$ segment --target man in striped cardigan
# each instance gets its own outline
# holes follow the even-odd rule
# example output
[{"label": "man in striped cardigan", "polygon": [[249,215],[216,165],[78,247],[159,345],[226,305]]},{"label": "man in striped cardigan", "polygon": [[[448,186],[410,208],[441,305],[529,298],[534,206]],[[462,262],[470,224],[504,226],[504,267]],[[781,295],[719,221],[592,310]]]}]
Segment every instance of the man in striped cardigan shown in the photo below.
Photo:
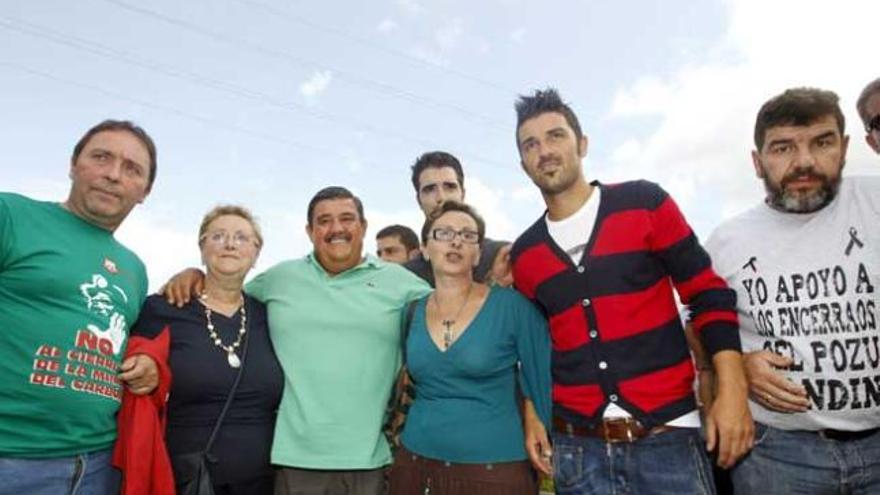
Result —
[{"label": "man in striped cardigan", "polygon": [[[664,494],[713,493],[707,450],[717,450],[719,466],[729,467],[750,448],[753,434],[737,326],[735,293],[713,272],[709,258],[672,199],[658,185],[641,180],[612,185],[586,181],[581,164],[587,150],[587,138],[582,132],[576,116],[552,88],[518,100],[517,142],[523,168],[541,192],[548,210],[515,243],[512,252],[515,286],[542,309],[549,320],[553,344],[553,464],[557,493],[617,493]],[[693,390],[694,369],[676,306],[673,289],[690,310],[695,333],[701,338],[718,373],[718,396],[705,417],[706,444],[700,437],[701,422]],[[527,447],[547,454],[550,448],[539,439],[546,438],[539,424],[528,420]]]}]

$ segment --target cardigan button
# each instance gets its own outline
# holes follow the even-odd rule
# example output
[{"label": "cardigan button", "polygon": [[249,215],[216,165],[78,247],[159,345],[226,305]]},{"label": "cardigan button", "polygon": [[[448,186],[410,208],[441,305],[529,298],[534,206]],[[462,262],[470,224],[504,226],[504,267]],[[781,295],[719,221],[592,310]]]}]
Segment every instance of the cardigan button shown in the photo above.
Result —
[{"label": "cardigan button", "polygon": [[607,362],[603,361],[600,361],[598,365],[600,369],[604,370],[607,369],[608,365]]},{"label": "cardigan button", "polygon": [[611,394],[609,397],[609,400],[612,402],[617,402],[618,398],[619,397],[615,394]]},{"label": "cardigan button", "polygon": [[585,267],[581,265],[579,265],[576,270],[577,270],[578,273],[584,273],[585,269]]},{"label": "cardigan button", "polygon": [[598,337],[598,332],[594,330],[592,330],[589,332],[589,336],[594,339]]},{"label": "cardigan button", "polygon": [[582,300],[582,304],[585,308],[586,307],[590,306],[591,302],[590,299],[586,298]]}]

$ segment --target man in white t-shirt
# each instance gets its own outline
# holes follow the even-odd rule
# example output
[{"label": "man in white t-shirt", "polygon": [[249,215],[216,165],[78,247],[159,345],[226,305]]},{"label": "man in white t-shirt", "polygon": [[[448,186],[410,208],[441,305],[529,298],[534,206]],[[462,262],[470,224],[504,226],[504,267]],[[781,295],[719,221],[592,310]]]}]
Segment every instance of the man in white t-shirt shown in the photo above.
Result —
[{"label": "man in white t-shirt", "polygon": [[764,103],[756,119],[752,158],[756,175],[763,181],[767,194],[764,203],[720,225],[706,244],[718,272],[737,293],[737,308],[750,388],[752,414],[756,421],[755,448],[732,470],[736,494],[793,494],[880,493],[880,355],[877,294],[880,284],[880,177],[841,177],[848,143],[837,95],[817,88],[790,89]]}]

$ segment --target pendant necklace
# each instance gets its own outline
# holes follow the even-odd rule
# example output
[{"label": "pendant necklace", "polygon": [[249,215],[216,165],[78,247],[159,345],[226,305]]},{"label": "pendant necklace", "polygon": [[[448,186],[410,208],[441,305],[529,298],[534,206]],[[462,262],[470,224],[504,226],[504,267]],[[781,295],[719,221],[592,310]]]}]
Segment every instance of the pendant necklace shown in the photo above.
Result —
[{"label": "pendant necklace", "polygon": [[241,324],[236,340],[230,345],[225,345],[216,331],[212,319],[212,310],[207,304],[208,295],[201,295],[200,299],[205,309],[205,314],[207,322],[207,329],[209,334],[209,338],[215,346],[226,352],[227,356],[227,361],[230,367],[237,368],[241,367],[241,362],[235,351],[240,347],[246,332],[246,317],[245,302],[242,297],[239,313]]},{"label": "pendant necklace", "polygon": [[[455,313],[452,318],[445,318],[440,321],[444,328],[442,336],[444,350],[448,350],[452,343],[453,337],[452,327],[456,322],[464,308],[468,302],[473,288],[474,284],[472,281],[469,285],[464,301]],[[435,291],[433,295],[434,305],[440,313],[440,306]]]}]

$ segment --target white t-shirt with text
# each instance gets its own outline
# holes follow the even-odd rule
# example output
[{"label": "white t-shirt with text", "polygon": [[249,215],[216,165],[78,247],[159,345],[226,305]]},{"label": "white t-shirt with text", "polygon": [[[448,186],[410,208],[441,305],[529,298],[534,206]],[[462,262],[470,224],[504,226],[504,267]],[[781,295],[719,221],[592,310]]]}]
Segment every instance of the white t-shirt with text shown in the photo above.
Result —
[{"label": "white t-shirt with text", "polygon": [[715,269],[737,293],[737,306],[744,352],[768,349],[793,359],[790,369],[780,371],[789,379],[805,387],[812,404],[809,412],[792,414],[776,413],[754,402],[749,403],[755,420],[780,429],[814,430],[827,428],[858,431],[880,426],[880,334],[878,330],[880,278],[880,177],[844,177],[836,198],[822,210],[807,214],[784,213],[762,204],[722,224],[712,235],[707,244]]}]

